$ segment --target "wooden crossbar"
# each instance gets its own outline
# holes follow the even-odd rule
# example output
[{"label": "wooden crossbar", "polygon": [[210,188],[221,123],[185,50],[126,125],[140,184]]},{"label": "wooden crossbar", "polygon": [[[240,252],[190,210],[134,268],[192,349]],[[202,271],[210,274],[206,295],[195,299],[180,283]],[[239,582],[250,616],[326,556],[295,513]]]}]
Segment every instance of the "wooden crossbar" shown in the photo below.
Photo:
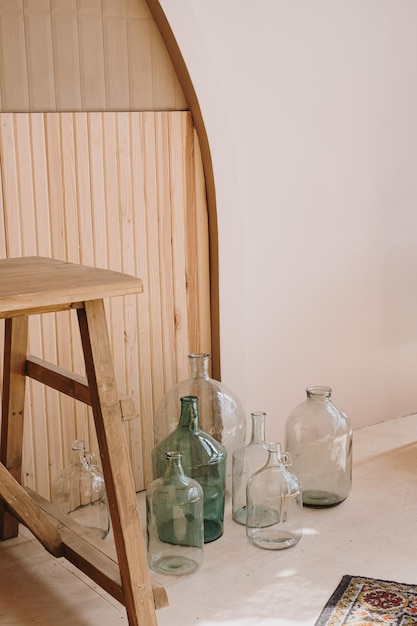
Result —
[{"label": "wooden crossbar", "polygon": [[[117,600],[123,604],[123,592],[119,568],[115,549],[111,544],[96,537],[93,533],[61,511],[58,507],[30,489],[26,488],[25,490],[42,511],[46,514],[50,522],[59,532],[62,538],[63,556],[93,580]],[[168,600],[166,588],[151,575],[152,590],[154,599],[155,609],[159,609],[168,606]]]},{"label": "wooden crossbar", "polygon": [[[26,359],[26,376],[27,376],[62,393],[88,405],[92,405],[90,389],[86,378],[73,372],[32,355],[28,355]],[[132,398],[119,393],[119,402],[124,421],[135,419],[137,416],[135,405]]]}]

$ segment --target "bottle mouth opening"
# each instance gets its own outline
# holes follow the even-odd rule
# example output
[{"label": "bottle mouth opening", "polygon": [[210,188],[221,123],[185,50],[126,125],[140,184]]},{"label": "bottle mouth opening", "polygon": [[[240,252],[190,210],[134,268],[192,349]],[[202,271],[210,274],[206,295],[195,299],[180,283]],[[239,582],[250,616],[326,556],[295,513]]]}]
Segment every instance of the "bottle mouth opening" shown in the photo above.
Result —
[{"label": "bottle mouth opening", "polygon": [[307,395],[309,397],[330,397],[330,396],[332,392],[332,388],[327,386],[311,386],[306,389]]},{"label": "bottle mouth opening", "polygon": [[202,359],[206,359],[210,358],[210,354],[206,353],[192,353],[188,355],[189,360],[190,359],[197,359],[201,358]]},{"label": "bottle mouth opening", "polygon": [[74,440],[72,443],[72,450],[84,450],[85,448],[85,442],[82,440]]},{"label": "bottle mouth opening", "polygon": [[277,453],[280,454],[281,452],[281,444],[277,442],[271,441],[272,442],[267,442],[267,448],[269,452]]},{"label": "bottle mouth opening", "polygon": [[166,459],[177,458],[182,458],[182,456],[183,456],[181,451],[168,451],[165,453],[165,457]]}]

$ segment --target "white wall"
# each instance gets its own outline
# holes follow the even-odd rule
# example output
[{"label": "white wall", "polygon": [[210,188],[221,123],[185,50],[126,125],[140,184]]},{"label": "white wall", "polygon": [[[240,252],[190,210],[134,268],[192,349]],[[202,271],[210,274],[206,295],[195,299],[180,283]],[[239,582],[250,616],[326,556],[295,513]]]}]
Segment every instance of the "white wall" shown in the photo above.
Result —
[{"label": "white wall", "polygon": [[220,256],[221,356],[223,381],[239,394],[247,412],[264,409],[268,414],[267,438],[281,440],[286,414],[304,397],[307,384],[332,385],[334,401],[348,411],[356,428],[417,410],[417,3],[413,0],[189,0],[161,0],[186,61],[199,98],[211,146],[217,190]]}]

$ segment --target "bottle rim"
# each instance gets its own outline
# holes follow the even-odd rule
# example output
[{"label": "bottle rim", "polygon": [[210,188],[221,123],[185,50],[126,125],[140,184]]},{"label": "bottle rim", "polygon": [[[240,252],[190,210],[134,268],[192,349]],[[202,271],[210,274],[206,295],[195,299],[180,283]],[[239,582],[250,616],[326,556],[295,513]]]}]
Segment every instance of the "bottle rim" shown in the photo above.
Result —
[{"label": "bottle rim", "polygon": [[311,386],[306,388],[306,392],[308,397],[315,396],[319,396],[330,397],[332,393],[332,388],[328,386]]},{"label": "bottle rim", "polygon": [[181,459],[183,455],[181,451],[166,451],[165,453],[165,457],[166,459],[179,458]]}]

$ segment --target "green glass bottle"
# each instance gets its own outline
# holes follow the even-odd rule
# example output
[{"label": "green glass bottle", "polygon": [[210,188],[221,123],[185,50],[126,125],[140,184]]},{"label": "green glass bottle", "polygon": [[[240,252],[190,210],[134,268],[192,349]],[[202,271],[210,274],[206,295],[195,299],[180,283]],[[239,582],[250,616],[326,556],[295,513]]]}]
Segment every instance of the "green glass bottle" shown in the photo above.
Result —
[{"label": "green glass bottle", "polygon": [[147,490],[146,497],[147,527],[147,553],[149,566],[158,573],[168,575],[179,575],[190,574],[198,570],[203,562],[204,527],[203,522],[203,494],[202,489],[198,482],[188,477],[184,472],[181,460],[182,454],[178,452],[166,452],[166,468],[163,476],[153,481]]},{"label": "green glass bottle", "polygon": [[204,516],[204,544],[218,539],[223,533],[225,497],[226,465],[227,452],[223,445],[199,428],[198,398],[194,396],[185,396],[180,399],[181,405],[181,414],[177,428],[152,450],[152,463],[154,480],[164,475],[166,462],[165,453],[171,450],[179,450],[182,454],[182,463],[185,474],[194,479],[200,484],[203,490]]}]

